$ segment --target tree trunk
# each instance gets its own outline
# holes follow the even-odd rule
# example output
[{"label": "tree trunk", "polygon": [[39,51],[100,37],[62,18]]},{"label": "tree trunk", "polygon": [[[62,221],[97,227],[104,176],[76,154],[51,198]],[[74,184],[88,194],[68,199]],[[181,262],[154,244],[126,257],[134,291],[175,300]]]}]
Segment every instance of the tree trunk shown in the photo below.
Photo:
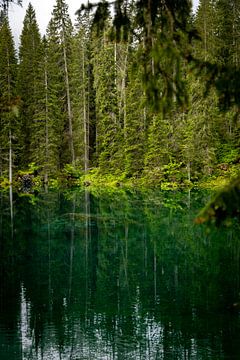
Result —
[{"label": "tree trunk", "polygon": [[46,63],[45,66],[45,108],[45,166],[44,183],[47,184],[48,184],[48,175],[49,157],[49,129],[48,118],[49,114],[48,103],[48,76],[47,72]]},{"label": "tree trunk", "polygon": [[73,139],[73,128],[72,121],[73,115],[72,117],[71,100],[70,95],[69,76],[67,60],[67,57],[65,40],[64,31],[63,32],[63,52],[64,62],[65,82],[66,86],[67,104],[68,115],[69,131],[69,142],[71,154],[71,162],[74,167],[75,163],[75,155]]},{"label": "tree trunk", "polygon": [[12,139],[11,128],[9,131],[9,182],[11,186],[12,183]]},{"label": "tree trunk", "polygon": [[89,166],[89,123],[87,113],[87,103],[86,99],[85,80],[85,54],[84,43],[83,46],[83,55],[82,68],[83,88],[83,114],[84,120],[83,118],[84,124],[83,123],[84,129],[84,168],[85,174],[88,170]]}]

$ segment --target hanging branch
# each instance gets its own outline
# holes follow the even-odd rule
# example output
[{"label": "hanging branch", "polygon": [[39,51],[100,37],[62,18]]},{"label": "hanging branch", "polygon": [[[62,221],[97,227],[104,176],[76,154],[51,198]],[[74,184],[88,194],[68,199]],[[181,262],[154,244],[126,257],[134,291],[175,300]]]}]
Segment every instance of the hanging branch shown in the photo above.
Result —
[{"label": "hanging branch", "polygon": [[[87,5],[82,5],[77,14],[86,11],[94,11],[94,17],[93,24],[99,33],[103,30],[106,21],[109,17],[111,6],[113,10],[112,30],[110,34],[111,39],[117,42],[128,39],[130,34],[143,45],[139,63],[142,67],[143,71],[143,84],[145,88],[148,103],[157,111],[162,111],[167,110],[173,98],[176,100],[177,105],[183,106],[187,101],[185,83],[181,74],[180,65],[182,61],[188,63],[193,61],[191,46],[192,40],[197,38],[197,33],[193,28],[190,21],[191,7],[191,1],[187,0],[138,0],[133,3],[126,0],[117,0],[108,2],[104,1],[93,3],[88,2]],[[134,10],[129,10],[134,4]]]},{"label": "hanging branch", "polygon": [[4,13],[7,14],[8,12],[9,7],[10,3],[15,4],[22,6],[22,0],[0,0],[0,8],[2,8]]}]

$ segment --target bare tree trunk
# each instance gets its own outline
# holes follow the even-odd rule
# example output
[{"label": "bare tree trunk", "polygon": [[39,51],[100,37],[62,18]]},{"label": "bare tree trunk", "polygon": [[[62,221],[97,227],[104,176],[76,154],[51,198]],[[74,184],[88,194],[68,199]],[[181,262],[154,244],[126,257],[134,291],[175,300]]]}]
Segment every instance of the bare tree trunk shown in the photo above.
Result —
[{"label": "bare tree trunk", "polygon": [[88,290],[89,284],[89,271],[88,267],[89,261],[89,251],[91,240],[90,221],[90,196],[89,192],[85,189],[85,292],[86,296],[85,301],[85,313],[87,317],[88,305],[88,301],[89,288]]},{"label": "bare tree trunk", "polygon": [[86,99],[85,80],[85,54],[84,43],[83,46],[83,57],[82,64],[83,64],[82,68],[83,88],[83,114],[84,120],[83,118],[84,124],[84,168],[85,174],[88,170],[89,166],[89,123],[87,113],[87,103]]},{"label": "bare tree trunk", "polygon": [[236,5],[235,0],[233,3],[233,47],[234,57],[233,62],[236,69],[238,68],[238,35],[236,27],[237,16]]},{"label": "bare tree trunk", "polygon": [[9,131],[9,182],[11,186],[12,184],[12,137],[11,128]]},{"label": "bare tree trunk", "polygon": [[10,186],[12,183],[12,140],[11,123],[11,110],[12,110],[10,105],[11,95],[11,88],[10,69],[10,64],[9,53],[7,50],[7,55],[8,67],[7,71],[8,81],[8,95],[9,113],[9,180]]},{"label": "bare tree trunk", "polygon": [[49,117],[48,110],[48,76],[47,72],[46,63],[45,64],[45,87],[45,167],[44,182],[46,186],[48,183],[48,176],[49,158],[49,132],[48,115]]},{"label": "bare tree trunk", "polygon": [[9,195],[10,210],[11,226],[11,233],[13,239],[13,200],[12,183],[12,141],[11,128],[9,131],[9,184],[10,182]]},{"label": "bare tree trunk", "polygon": [[157,263],[156,248],[156,244],[154,241],[154,298],[156,302],[157,296]]},{"label": "bare tree trunk", "polygon": [[76,202],[75,195],[74,196],[73,201],[73,205],[71,219],[70,224],[71,222],[71,228],[70,232],[71,236],[70,237],[71,241],[70,248],[70,261],[69,278],[69,302],[70,302],[72,291],[73,273],[73,264],[74,250],[75,232],[75,215],[76,205],[75,200]]},{"label": "bare tree trunk", "polygon": [[207,57],[207,27],[206,14],[206,10],[205,6],[206,4],[204,1],[204,14],[205,16],[203,17],[204,25],[204,60],[206,63]]},{"label": "bare tree trunk", "polygon": [[49,306],[49,310],[51,314],[52,312],[52,306],[53,302],[52,295],[52,281],[51,270],[52,272],[51,265],[52,260],[51,257],[51,231],[49,215],[49,211],[47,211],[47,219],[48,217],[47,226],[48,244],[48,288]]},{"label": "bare tree trunk", "polygon": [[10,211],[11,227],[11,237],[13,240],[14,226],[14,220],[13,205],[13,195],[12,186],[10,183],[9,191],[9,195]]},{"label": "bare tree trunk", "polygon": [[[126,49],[124,48],[121,52],[124,52],[124,49],[125,49],[124,58],[122,62],[121,60],[120,69],[121,83],[120,92],[119,111],[119,115],[123,114],[123,127],[124,131],[126,128],[127,122],[127,118],[126,99],[126,82],[128,59],[129,43],[127,43]],[[126,132],[125,130],[124,133],[125,137],[126,136]],[[122,64],[123,62],[123,66],[121,66]]]},{"label": "bare tree trunk", "polygon": [[192,162],[188,161],[187,166],[188,180],[190,183],[191,179],[191,163]]},{"label": "bare tree trunk", "polygon": [[63,30],[63,53],[64,61],[65,81],[66,85],[67,105],[68,114],[69,132],[69,142],[71,154],[71,160],[73,167],[75,164],[75,155],[73,139],[73,127],[72,122],[73,124],[73,119],[71,106],[70,89],[69,80],[69,76],[67,60],[66,48],[64,32]]}]

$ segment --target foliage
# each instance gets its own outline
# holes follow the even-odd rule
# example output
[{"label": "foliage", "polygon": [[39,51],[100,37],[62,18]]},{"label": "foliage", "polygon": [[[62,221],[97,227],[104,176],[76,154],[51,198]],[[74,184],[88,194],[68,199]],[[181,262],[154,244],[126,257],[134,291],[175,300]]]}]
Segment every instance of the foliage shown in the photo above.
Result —
[{"label": "foliage", "polygon": [[116,188],[120,187],[125,184],[126,185],[128,184],[125,180],[125,175],[120,173],[116,174],[107,173],[101,173],[100,169],[95,168],[95,169],[90,170],[87,174],[82,176],[79,181],[79,185],[82,186],[93,188],[100,188],[102,187],[111,189],[112,188]]},{"label": "foliage", "polygon": [[37,173],[39,169],[39,167],[36,163],[32,162],[33,163],[28,164],[28,168],[24,170],[19,170],[18,174],[21,176],[25,174],[28,174],[33,175]]},{"label": "foliage", "polygon": [[[82,185],[120,187],[159,187],[163,189],[190,188],[198,184],[203,187],[217,186],[228,178],[235,178],[239,172],[240,120],[238,106],[238,93],[239,51],[237,31],[239,27],[239,6],[237,2],[201,0],[196,15],[192,15],[189,1],[178,2],[118,1],[84,5],[78,13],[76,26],[72,25],[68,12],[68,7],[64,0],[56,0],[45,37],[41,39],[34,9],[30,4],[25,17],[19,52],[19,67],[17,63],[10,34],[1,38],[0,52],[11,48],[12,94],[8,90],[6,78],[6,55],[1,57],[0,63],[4,94],[0,100],[3,108],[7,103],[6,94],[11,95],[12,111],[5,112],[1,117],[2,132],[1,137],[0,176],[7,177],[11,163],[14,171],[22,170],[28,164],[35,163],[38,168],[39,183],[60,186]],[[13,86],[18,74],[18,90]],[[3,24],[0,30],[3,34],[4,28]],[[10,162],[10,155],[14,153]]]},{"label": "foliage", "polygon": [[202,223],[207,222],[219,224],[222,222],[226,221],[230,218],[237,217],[239,220],[240,210],[240,181],[239,177],[233,181],[216,194],[216,195],[205,208],[204,208],[196,219],[196,223]]},{"label": "foliage", "polygon": [[10,185],[9,181],[8,179],[1,176],[0,179],[0,187],[1,189],[5,189],[9,187]]}]

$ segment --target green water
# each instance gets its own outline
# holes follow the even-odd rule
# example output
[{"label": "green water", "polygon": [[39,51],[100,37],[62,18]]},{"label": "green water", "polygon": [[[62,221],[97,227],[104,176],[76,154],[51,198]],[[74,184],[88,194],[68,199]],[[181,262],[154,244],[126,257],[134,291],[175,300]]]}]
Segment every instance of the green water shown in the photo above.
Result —
[{"label": "green water", "polygon": [[8,193],[0,193],[0,360],[26,359],[121,360],[147,360],[160,359],[169,360],[194,359],[203,360],[240,359],[240,317],[236,303],[240,302],[239,271],[240,250],[239,227],[237,223],[229,228],[209,228],[193,224],[193,218],[207,199],[207,195],[198,192],[194,193],[114,193],[90,194],[84,191],[62,193],[52,192],[29,196],[13,196],[12,207]]}]

